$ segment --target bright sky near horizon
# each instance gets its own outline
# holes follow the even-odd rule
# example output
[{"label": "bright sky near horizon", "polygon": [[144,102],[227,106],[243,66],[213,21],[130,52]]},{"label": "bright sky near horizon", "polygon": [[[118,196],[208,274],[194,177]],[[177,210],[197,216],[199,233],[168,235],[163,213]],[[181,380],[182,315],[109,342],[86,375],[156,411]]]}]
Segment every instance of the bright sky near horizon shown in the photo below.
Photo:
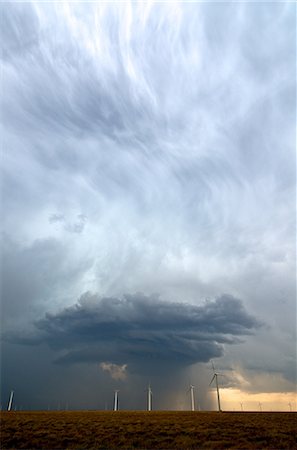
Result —
[{"label": "bright sky near horizon", "polygon": [[13,388],[17,404],[34,409],[65,402],[74,408],[102,408],[111,401],[113,389],[120,388],[123,407],[141,408],[147,382],[152,381],[156,408],[186,408],[190,402],[185,393],[190,382],[196,385],[202,408],[216,407],[208,386],[212,374],[210,360],[224,373],[222,401],[228,409],[240,409],[240,401],[252,410],[261,402],[271,409],[296,408],[296,6],[289,2],[254,3],[244,2],[37,2],[1,2],[1,170],[2,176],[1,357],[2,361],[1,398],[5,400]]}]

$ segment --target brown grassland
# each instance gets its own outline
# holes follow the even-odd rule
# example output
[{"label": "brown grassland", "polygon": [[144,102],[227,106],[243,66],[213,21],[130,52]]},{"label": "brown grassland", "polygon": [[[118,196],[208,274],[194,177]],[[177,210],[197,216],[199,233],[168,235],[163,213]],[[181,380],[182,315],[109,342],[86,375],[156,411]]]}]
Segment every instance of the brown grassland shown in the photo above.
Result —
[{"label": "brown grassland", "polygon": [[1,449],[9,449],[134,449],[278,449],[297,449],[296,425],[297,413],[265,413],[225,412],[221,413],[211,412],[132,412],[127,411],[109,412],[94,411],[40,412],[22,412],[1,412]]}]

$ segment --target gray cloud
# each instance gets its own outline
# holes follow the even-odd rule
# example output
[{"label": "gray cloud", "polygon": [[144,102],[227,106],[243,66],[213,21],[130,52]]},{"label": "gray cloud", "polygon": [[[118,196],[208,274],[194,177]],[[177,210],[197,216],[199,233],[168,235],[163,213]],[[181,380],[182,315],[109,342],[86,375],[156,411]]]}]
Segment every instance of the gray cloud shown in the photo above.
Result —
[{"label": "gray cloud", "polygon": [[65,220],[65,219],[64,215],[60,214],[51,214],[49,218],[49,223],[64,222]]},{"label": "gray cloud", "polygon": [[[160,366],[184,366],[199,362],[206,362],[213,358],[223,355],[224,344],[232,344],[242,342],[239,338],[252,332],[261,325],[255,318],[248,314],[240,301],[232,296],[224,295],[213,301],[207,301],[201,306],[179,303],[164,302],[155,297],[148,297],[140,294],[134,295],[126,295],[123,299],[113,298],[101,298],[87,293],[82,296],[77,304],[56,314],[48,314],[34,325],[38,331],[31,337],[27,338],[27,343],[34,344],[46,343],[58,353],[56,361],[61,363],[90,362],[96,363],[108,361],[114,364],[127,364],[136,370],[143,370],[149,366],[153,372],[159,370]],[[15,342],[26,342],[26,336],[20,336]]]},{"label": "gray cloud", "polygon": [[92,265],[92,261],[86,256],[78,261],[69,255],[69,244],[53,238],[36,240],[30,245],[23,245],[10,239],[8,235],[4,235],[2,249],[2,265],[1,270],[2,274],[1,287],[1,306],[2,314],[5,319],[2,324],[2,329],[13,329],[33,320],[45,310],[55,310],[59,303],[58,299],[61,291],[66,293],[64,302],[78,283],[79,286],[86,269]]},{"label": "gray cloud", "polygon": [[6,5],[1,4],[1,10],[2,24],[0,32],[2,49],[2,53],[1,55],[4,60],[8,61],[14,58],[22,58],[26,52],[30,52],[33,47],[38,44],[38,20],[35,13],[34,8],[30,3],[26,5],[19,3],[17,5],[7,2]]},{"label": "gray cloud", "polygon": [[51,214],[49,218],[49,223],[52,224],[62,224],[64,229],[64,230],[68,231],[72,233],[79,233],[83,232],[87,218],[85,215],[81,214],[76,215],[75,219],[76,220],[72,221],[67,220],[63,214]]}]

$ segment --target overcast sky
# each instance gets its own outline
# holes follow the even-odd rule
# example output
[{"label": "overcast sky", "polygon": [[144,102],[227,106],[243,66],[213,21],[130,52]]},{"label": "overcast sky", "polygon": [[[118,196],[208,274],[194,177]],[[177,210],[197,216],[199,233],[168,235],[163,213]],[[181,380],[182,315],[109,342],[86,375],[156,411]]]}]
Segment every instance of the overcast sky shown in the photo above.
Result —
[{"label": "overcast sky", "polygon": [[2,348],[1,402],[5,408],[11,388],[15,390],[16,404],[25,408],[68,407],[83,408],[110,408],[114,388],[120,389],[122,408],[144,408],[147,383],[152,382],[156,408],[187,408],[189,401],[185,393],[190,382],[196,385],[202,408],[214,407],[207,386],[211,377],[211,358],[218,369],[225,371],[223,399],[236,389],[243,394],[279,395],[279,404],[293,398],[296,387],[296,330],[295,181],[296,17],[294,3],[236,3],[128,2],[120,3],[29,3],[2,3],[0,32],[2,68],[1,96],[2,248]]}]

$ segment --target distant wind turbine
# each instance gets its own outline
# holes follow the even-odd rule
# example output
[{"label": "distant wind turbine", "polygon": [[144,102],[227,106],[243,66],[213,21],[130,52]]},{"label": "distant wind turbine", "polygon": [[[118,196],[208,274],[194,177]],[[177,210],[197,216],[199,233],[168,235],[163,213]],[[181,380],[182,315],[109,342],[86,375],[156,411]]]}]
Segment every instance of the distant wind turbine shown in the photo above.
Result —
[{"label": "distant wind turbine", "polygon": [[263,403],[259,402],[259,407],[261,413],[262,411],[262,404]]},{"label": "distant wind turbine", "polygon": [[14,393],[13,389],[10,394],[10,396],[8,406],[7,411],[11,411],[12,407]]},{"label": "distant wind turbine", "polygon": [[147,390],[147,410],[150,411],[152,410],[152,393],[153,395],[150,383]]},{"label": "distant wind turbine", "polygon": [[241,407],[241,411],[243,411],[243,404],[244,403],[240,402]]},{"label": "distant wind turbine", "polygon": [[288,405],[290,409],[290,412],[292,412],[292,405],[289,401]]},{"label": "distant wind turbine", "polygon": [[191,411],[195,411],[195,406],[194,393],[194,389],[195,387],[191,384],[189,388],[188,392],[190,392],[191,402]]},{"label": "distant wind turbine", "polygon": [[215,379],[216,388],[217,392],[218,410],[219,412],[223,411],[221,409],[220,398],[219,389],[218,380],[218,376],[223,376],[223,375],[217,372],[216,372],[212,361],[212,367],[214,374],[209,385],[210,387],[213,382]]},{"label": "distant wind turbine", "polygon": [[114,393],[114,411],[118,411],[119,407],[119,405],[118,394],[119,390],[115,390]]}]

